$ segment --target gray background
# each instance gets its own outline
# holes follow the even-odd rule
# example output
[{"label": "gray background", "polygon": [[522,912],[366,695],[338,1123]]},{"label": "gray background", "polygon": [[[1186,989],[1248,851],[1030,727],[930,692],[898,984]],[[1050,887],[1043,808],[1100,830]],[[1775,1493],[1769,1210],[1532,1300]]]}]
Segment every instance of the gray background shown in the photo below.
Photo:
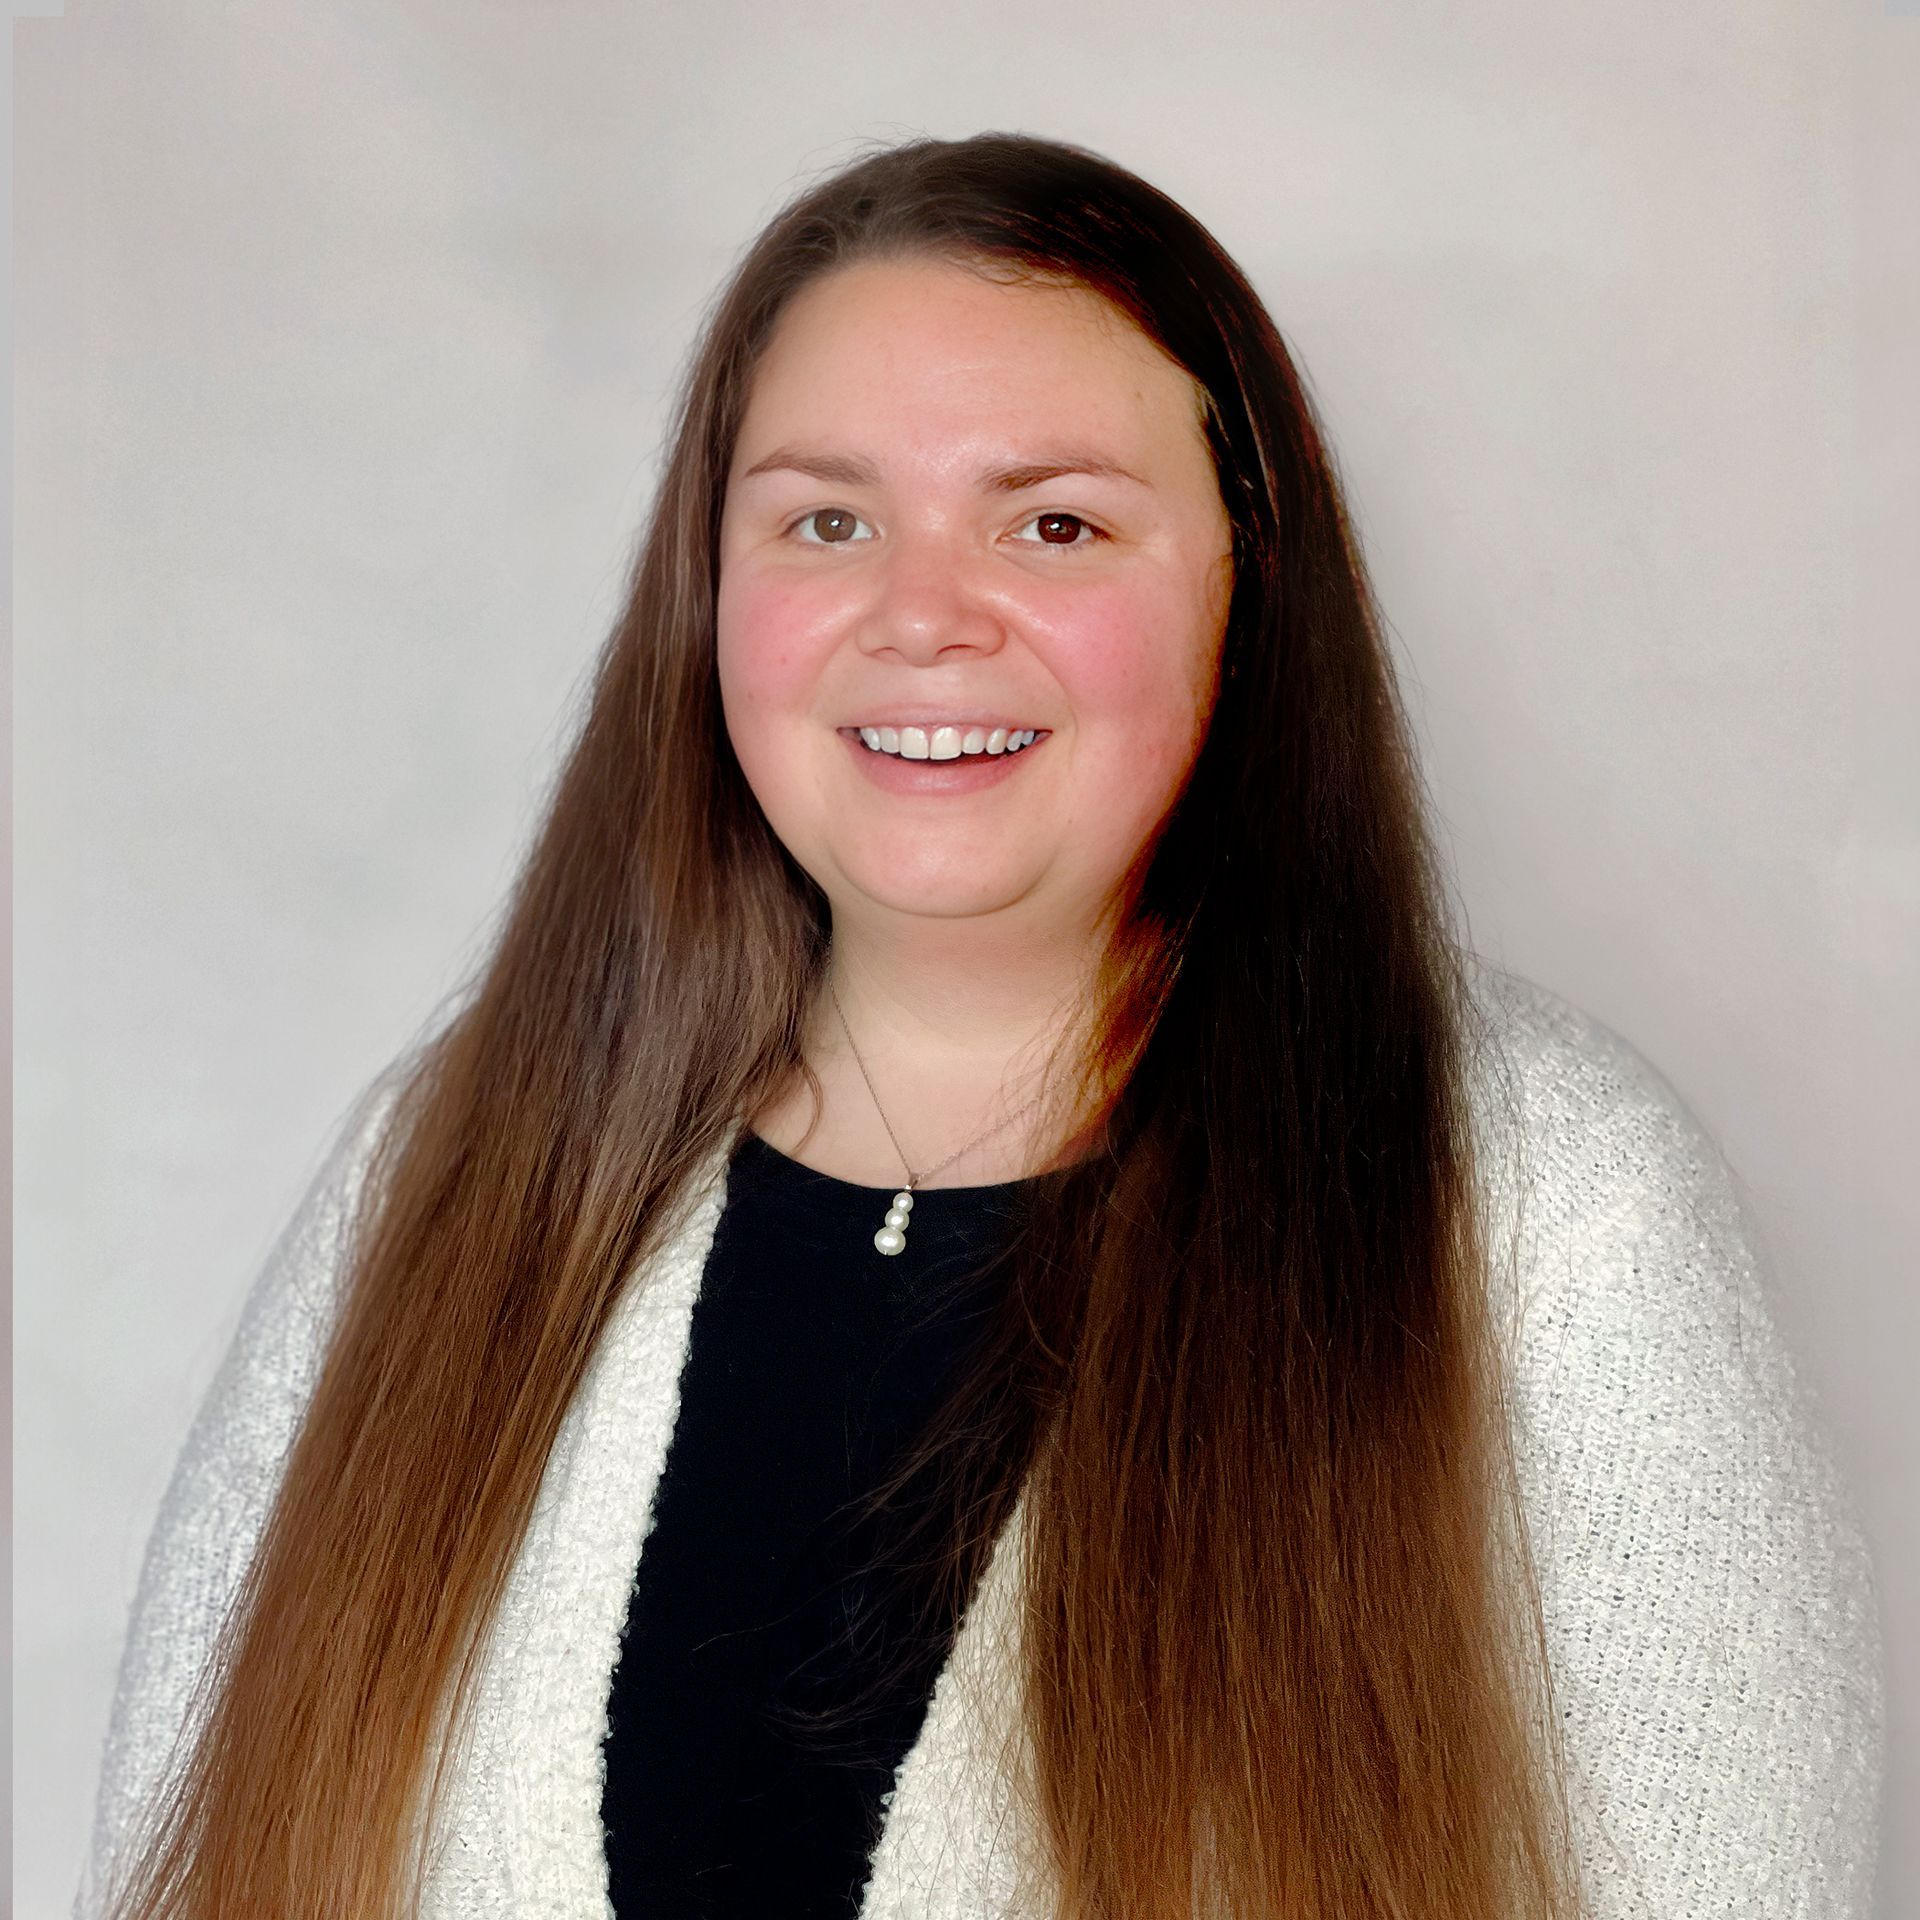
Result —
[{"label": "gray background", "polygon": [[1422,12],[1379,4],[746,6],[379,0],[135,3],[16,27],[18,887],[17,1707],[20,1912],[62,1914],[75,1886],[127,1602],[171,1462],[254,1273],[350,1098],[424,1019],[479,943],[525,840],[653,485],[667,394],[715,282],[792,186],[867,138],[1011,128],[1087,141],[1169,189],[1211,227],[1267,297],[1325,412],[1394,634],[1476,945],[1601,1015],[1650,1055],[1714,1132],[1750,1190],[1785,1326],[1823,1398],[1879,1553],[1894,1697],[1883,1914],[1920,1906],[1913,1702],[1920,1604],[1915,1394],[1917,793],[1900,753],[1916,732],[1914,428],[1920,19],[1862,6],[1552,8],[1485,0]]}]

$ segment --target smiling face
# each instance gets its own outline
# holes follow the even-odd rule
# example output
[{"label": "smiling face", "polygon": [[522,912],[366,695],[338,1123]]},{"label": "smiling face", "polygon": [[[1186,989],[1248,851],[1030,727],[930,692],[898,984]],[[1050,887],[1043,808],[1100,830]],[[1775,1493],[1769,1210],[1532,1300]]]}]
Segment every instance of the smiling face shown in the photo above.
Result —
[{"label": "smiling face", "polygon": [[[1202,430],[1197,383],[1112,306],[1084,289],[1005,284],[944,261],[910,260],[842,267],[810,283],[785,309],[756,373],[728,478],[721,533],[717,662],[727,730],[746,777],[775,832],[840,913],[880,909],[949,919],[1019,908],[1092,925],[1166,812],[1197,753],[1212,695],[1231,580],[1230,530]],[[927,723],[933,756],[1006,727],[1038,730],[1035,744],[978,758],[906,762],[874,754],[855,729]]]}]

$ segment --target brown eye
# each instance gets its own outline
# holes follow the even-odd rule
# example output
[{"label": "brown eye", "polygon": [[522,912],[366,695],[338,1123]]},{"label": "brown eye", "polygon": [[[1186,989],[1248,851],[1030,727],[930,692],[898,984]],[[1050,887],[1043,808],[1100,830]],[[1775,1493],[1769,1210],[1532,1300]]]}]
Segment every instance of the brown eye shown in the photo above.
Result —
[{"label": "brown eye", "polygon": [[[1038,514],[1025,524],[1040,528],[1040,543],[1062,548],[1088,547],[1108,536],[1080,516],[1063,511],[1047,511]],[[1088,535],[1086,539],[1078,538],[1082,530]]]},{"label": "brown eye", "polygon": [[861,524],[857,516],[845,509],[820,509],[806,515],[796,524],[796,530],[810,529],[821,534],[820,539],[803,539],[804,544],[846,544],[852,538],[852,530]]}]

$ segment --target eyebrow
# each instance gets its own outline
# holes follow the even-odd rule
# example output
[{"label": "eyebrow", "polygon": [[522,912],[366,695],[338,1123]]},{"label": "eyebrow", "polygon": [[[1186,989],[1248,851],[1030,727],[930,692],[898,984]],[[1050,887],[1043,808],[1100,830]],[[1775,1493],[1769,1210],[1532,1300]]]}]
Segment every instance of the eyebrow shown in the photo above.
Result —
[{"label": "eyebrow", "polygon": [[[1067,448],[1051,451],[1039,459],[981,471],[975,483],[983,491],[1006,493],[1024,490],[1069,473],[1124,480],[1147,488],[1152,485],[1140,475],[1088,448]],[[873,464],[860,458],[797,447],[780,447],[744,471],[743,479],[780,469],[796,471],[833,484],[879,486],[881,477]]]}]

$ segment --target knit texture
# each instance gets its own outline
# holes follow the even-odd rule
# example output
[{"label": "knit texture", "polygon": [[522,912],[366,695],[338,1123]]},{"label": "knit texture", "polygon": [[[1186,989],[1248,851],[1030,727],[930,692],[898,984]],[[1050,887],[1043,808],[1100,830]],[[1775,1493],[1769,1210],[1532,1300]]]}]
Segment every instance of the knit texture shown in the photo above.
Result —
[{"label": "knit texture", "polygon": [[[1721,1915],[1867,1920],[1885,1760],[1883,1655],[1874,1573],[1852,1495],[1836,1471],[1823,1419],[1777,1329],[1733,1174],[1669,1083],[1626,1041],[1546,989],[1479,962],[1472,973],[1483,1032],[1470,1077],[1523,1497],[1542,1589],[1586,1894],[1594,1920]],[[630,1277],[555,1441],[491,1636],[434,1845],[423,1920],[603,1920],[610,1914],[601,1814],[607,1694],[673,1420],[694,1301],[725,1193],[725,1149],[687,1190],[675,1231],[646,1269]],[[74,1920],[103,1916],[111,1867],[138,1845],[137,1813],[185,1751],[198,1709],[192,1692],[259,1535],[325,1346],[344,1226],[397,1084],[389,1069],[339,1128],[315,1182],[247,1295],[236,1332],[192,1426],[146,1548],[118,1678]],[[972,1599],[916,1742],[901,1764],[861,1910],[871,1920],[1044,1920],[1044,1875],[1007,1780],[1022,1751],[1013,1690],[1021,1504],[1016,1504]]]}]

